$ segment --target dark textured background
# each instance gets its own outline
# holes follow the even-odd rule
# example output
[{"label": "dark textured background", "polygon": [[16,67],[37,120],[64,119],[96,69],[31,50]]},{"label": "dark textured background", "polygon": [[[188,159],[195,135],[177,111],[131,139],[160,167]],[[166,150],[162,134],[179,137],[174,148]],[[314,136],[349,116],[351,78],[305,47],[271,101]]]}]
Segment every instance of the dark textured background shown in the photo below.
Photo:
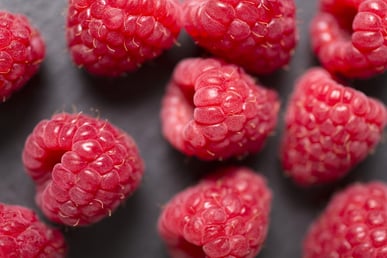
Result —
[{"label": "dark textured background", "polygon": [[[68,242],[70,258],[101,257],[117,258],[126,257],[152,258],[167,257],[166,251],[156,232],[156,224],[161,205],[177,192],[194,183],[205,173],[209,172],[215,165],[187,158],[171,148],[161,135],[159,115],[161,97],[174,65],[182,58],[200,55],[200,51],[183,32],[179,40],[181,46],[176,46],[156,60],[148,63],[138,71],[124,78],[112,79],[94,78],[73,66],[68,54],[64,35],[66,4],[65,0],[48,1],[44,0],[1,0],[0,8],[27,15],[33,24],[41,30],[47,45],[47,55],[39,73],[19,92],[15,94],[5,103],[0,104],[0,201],[6,203],[24,205],[36,210],[43,219],[34,202],[34,185],[24,171],[20,158],[25,139],[39,121],[46,118],[59,111],[81,111],[105,118],[132,135],[137,142],[146,164],[146,170],[141,186],[135,194],[110,217],[92,226],[84,228],[65,228],[64,232]],[[309,67],[318,64],[310,51],[309,38],[307,31],[308,24],[315,11],[316,2],[309,0],[297,1],[300,39],[295,55],[288,69],[266,77],[259,78],[262,83],[279,91],[282,99],[282,107],[276,135],[270,139],[262,152],[240,163],[247,165],[266,176],[274,196],[272,207],[270,228],[266,243],[259,257],[264,258],[300,257],[300,243],[309,224],[324,207],[333,192],[354,181],[387,180],[387,147],[384,141],[369,158],[363,162],[343,180],[329,186],[312,189],[301,189],[284,177],[278,159],[278,146],[283,124],[282,117],[287,98],[293,87],[295,79]],[[387,76],[383,75],[371,80],[353,82],[353,86],[387,103]]]}]

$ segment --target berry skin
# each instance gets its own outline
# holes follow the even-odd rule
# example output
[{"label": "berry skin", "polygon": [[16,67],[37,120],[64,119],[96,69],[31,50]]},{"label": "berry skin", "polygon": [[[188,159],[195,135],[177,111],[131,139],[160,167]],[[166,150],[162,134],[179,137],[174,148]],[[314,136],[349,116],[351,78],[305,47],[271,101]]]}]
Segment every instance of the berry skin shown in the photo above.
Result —
[{"label": "berry skin", "polygon": [[285,129],[282,141],[281,152],[282,163],[285,171],[298,184],[307,186],[309,185],[326,183],[334,181],[346,175],[353,167],[366,158],[369,153],[374,149],[381,139],[382,133],[387,121],[387,112],[385,106],[377,100],[366,96],[361,92],[349,87],[343,86],[336,82],[327,71],[321,68],[310,68],[296,83],[295,90],[289,102],[285,115]]},{"label": "berry skin", "polygon": [[181,13],[180,6],[176,0],[81,0],[70,0],[67,16],[67,26],[66,30],[68,46],[73,60],[77,65],[84,68],[89,72],[96,75],[115,77],[135,70],[145,62],[158,57],[164,51],[172,47],[181,29]]},{"label": "berry skin", "polygon": [[108,122],[82,114],[59,113],[54,115],[50,120],[43,120],[36,125],[32,133],[28,136],[23,150],[22,157],[25,168],[37,185],[36,202],[46,216],[54,222],[72,226],[84,226],[94,223],[111,214],[126,198],[136,190],[142,178],[144,165],[134,140],[128,135]]},{"label": "berry skin", "polygon": [[303,246],[303,258],[349,257],[356,257],[379,258],[387,257],[387,186],[383,183],[375,181],[367,183],[356,183],[337,193],[333,196],[325,210],[316,221],[312,223],[304,239]]},{"label": "berry skin", "polygon": [[61,232],[57,229],[50,228],[41,221],[39,219],[35,212],[25,207],[0,203],[0,257],[15,258],[35,258],[39,257],[52,258],[60,258],[65,257],[67,250],[67,246],[64,238]]},{"label": "berry skin", "polygon": [[197,44],[209,52],[218,57],[241,66],[248,72],[256,74],[269,74],[287,65],[290,61],[293,53],[298,41],[298,35],[295,15],[297,9],[293,0],[281,1],[283,0],[244,0],[240,1],[226,0],[186,0],[183,5],[184,28]]},{"label": "berry skin", "polygon": [[0,10],[0,101],[4,102],[15,92],[22,88],[37,72],[45,56],[45,43],[40,33],[37,28],[33,27],[27,17],[21,14],[15,14],[4,10]]},{"label": "berry skin", "polygon": [[313,49],[323,66],[332,73],[349,78],[364,79],[372,77],[382,73],[387,69],[387,1],[383,0],[340,0],[336,1],[326,0],[320,0],[320,9],[312,21],[310,27],[311,41]]},{"label": "berry skin", "polygon": [[203,179],[196,185],[190,187],[175,195],[164,207],[158,221],[158,232],[165,243],[172,258],[219,258],[223,257],[246,258],[252,258],[256,256],[265,241],[269,224],[269,216],[271,204],[271,191],[268,187],[264,178],[247,167],[224,167]]},{"label": "berry skin", "polygon": [[256,84],[251,76],[247,74],[238,66],[226,63],[220,60],[211,58],[204,59],[200,58],[188,58],[183,60],[176,66],[162,102],[161,118],[163,134],[168,141],[177,149],[189,156],[195,156],[203,160],[221,160],[233,157],[242,157],[250,153],[255,153],[262,149],[266,139],[276,126],[278,109],[280,105],[276,92],[262,87]]}]

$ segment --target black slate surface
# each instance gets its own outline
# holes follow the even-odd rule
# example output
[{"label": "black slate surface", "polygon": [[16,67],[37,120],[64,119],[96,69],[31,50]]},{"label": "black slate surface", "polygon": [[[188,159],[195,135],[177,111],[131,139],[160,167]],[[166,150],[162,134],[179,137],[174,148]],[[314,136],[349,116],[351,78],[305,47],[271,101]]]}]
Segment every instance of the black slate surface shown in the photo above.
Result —
[{"label": "black slate surface", "polygon": [[[80,111],[105,118],[132,135],[137,142],[146,164],[146,170],[141,186],[133,196],[109,218],[89,227],[63,229],[69,248],[69,258],[93,257],[98,258],[106,257],[113,258],[131,257],[148,258],[164,258],[169,257],[156,231],[156,223],[162,204],[185,187],[194,184],[202,175],[211,171],[216,165],[187,158],[170,147],[160,133],[159,113],[161,97],[174,65],[184,57],[199,56],[201,52],[183,31],[179,39],[180,46],[176,46],[157,59],[144,65],[141,69],[124,78],[110,79],[95,78],[73,66],[67,51],[64,32],[66,7],[67,0],[52,1],[36,0],[1,0],[0,8],[27,15],[33,24],[39,28],[45,38],[47,46],[46,58],[39,72],[22,90],[15,94],[5,103],[0,104],[0,202],[22,205],[32,208],[45,220],[34,202],[34,186],[30,178],[25,174],[21,159],[21,153],[26,137],[40,120],[50,117],[54,113],[60,111]],[[387,147],[385,141],[363,162],[344,179],[332,185],[310,189],[301,189],[284,177],[278,159],[278,146],[283,124],[282,117],[287,98],[293,87],[294,82],[307,68],[319,64],[310,52],[309,37],[307,32],[308,24],[316,9],[316,1],[297,0],[298,22],[300,33],[300,40],[294,57],[288,68],[272,75],[258,78],[262,83],[279,91],[281,97],[282,105],[279,122],[275,136],[270,138],[264,150],[239,163],[250,167],[265,175],[274,195],[272,206],[270,230],[260,258],[276,258],[301,257],[301,240],[309,224],[325,206],[333,192],[355,181],[387,180]],[[374,79],[363,81],[354,81],[352,85],[367,94],[378,98],[387,104],[387,73]]]}]

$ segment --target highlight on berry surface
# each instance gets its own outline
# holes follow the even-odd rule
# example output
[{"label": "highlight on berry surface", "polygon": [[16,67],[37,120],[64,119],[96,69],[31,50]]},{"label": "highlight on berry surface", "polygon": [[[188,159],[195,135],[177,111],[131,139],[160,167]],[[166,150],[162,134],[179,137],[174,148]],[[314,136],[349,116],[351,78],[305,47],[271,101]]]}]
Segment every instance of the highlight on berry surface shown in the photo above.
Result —
[{"label": "highlight on berry surface", "polygon": [[38,257],[53,258],[62,258],[66,257],[67,251],[67,245],[64,237],[59,229],[52,228],[41,221],[33,210],[23,206],[0,203],[0,257],[9,258],[34,258]]},{"label": "highlight on berry surface", "polygon": [[180,61],[175,68],[162,101],[161,115],[162,131],[165,138],[171,145],[186,155],[193,156],[203,160],[222,160],[230,158],[242,158],[246,155],[259,152],[264,146],[266,140],[273,132],[277,123],[277,117],[280,105],[277,93],[258,84],[239,66],[227,63],[219,59],[211,58],[187,58]]},{"label": "highlight on berry surface", "polygon": [[158,221],[158,231],[167,248],[171,258],[205,258],[225,257],[246,258],[253,258],[259,253],[266,238],[269,225],[269,215],[271,207],[271,191],[266,182],[265,178],[249,168],[245,167],[221,167],[194,185],[183,190],[175,195],[163,208]]},{"label": "highlight on berry surface", "polygon": [[230,62],[241,66],[250,73],[257,74],[269,74],[288,65],[292,57],[298,41],[298,31],[296,21],[296,6],[294,0],[243,0],[239,1],[227,0],[187,0],[182,3],[184,27],[187,32],[194,41],[201,47],[217,57],[222,58]]},{"label": "highlight on berry surface", "polygon": [[37,72],[45,56],[45,43],[42,36],[37,28],[33,26],[27,16],[17,13],[13,13],[6,10],[0,10],[0,101],[4,102],[15,92],[21,89]]},{"label": "highlight on berry surface", "polygon": [[46,216],[54,222],[71,226],[86,226],[97,222],[113,213],[121,203],[125,201],[138,187],[141,181],[144,170],[144,164],[134,139],[126,133],[109,122],[80,113],[68,113],[64,112],[53,115],[50,119],[41,120],[35,127],[26,140],[22,155],[22,160],[27,172],[36,184],[36,202]]},{"label": "highlight on berry surface", "polygon": [[323,66],[332,73],[349,78],[357,78],[364,79],[372,77],[385,72],[387,68],[387,1],[383,0],[365,0],[353,1],[339,0],[335,1],[325,0],[319,0],[319,9],[312,21],[310,25],[310,32],[312,47],[318,58]]},{"label": "highlight on berry surface", "polygon": [[385,105],[378,100],[367,96],[363,93],[353,88],[341,85],[331,77],[331,74],[322,68],[310,68],[300,77],[296,83],[294,91],[289,101],[285,114],[285,126],[281,146],[281,157],[283,169],[296,183],[306,186],[333,182],[343,177],[353,168],[367,157],[376,147],[381,140],[383,132],[387,122],[387,111]]},{"label": "highlight on berry surface", "polygon": [[350,185],[334,194],[324,211],[319,216],[309,227],[304,237],[302,246],[303,250],[303,258],[349,257],[387,257],[387,187],[385,183],[380,181],[371,181],[373,182],[362,183],[358,182]]},{"label": "highlight on berry surface", "polygon": [[70,0],[68,5],[66,35],[69,51],[75,64],[93,74],[103,76],[118,76],[136,70],[145,62],[154,59],[173,46],[181,30],[181,14],[180,5],[177,0],[125,0],[121,1],[105,0]]}]

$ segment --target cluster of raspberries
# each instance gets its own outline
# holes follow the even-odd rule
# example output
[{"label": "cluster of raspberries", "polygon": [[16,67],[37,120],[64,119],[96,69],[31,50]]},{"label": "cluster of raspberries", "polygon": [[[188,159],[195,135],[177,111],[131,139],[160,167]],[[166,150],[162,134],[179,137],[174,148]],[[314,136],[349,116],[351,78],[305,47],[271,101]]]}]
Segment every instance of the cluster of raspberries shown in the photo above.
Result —
[{"label": "cluster of raspberries", "polygon": [[[190,57],[180,61],[175,67],[162,99],[160,116],[163,136],[176,150],[205,162],[238,159],[260,152],[277,125],[281,102],[277,92],[260,84],[254,76],[270,74],[290,64],[298,39],[295,2],[291,0],[184,0],[68,0],[65,34],[69,53],[75,65],[96,76],[115,77],[138,70],[142,64],[159,56],[174,46],[183,28],[197,45],[207,52],[208,57]],[[384,103],[344,84],[351,79],[368,79],[384,73],[387,68],[387,0],[319,0],[318,10],[310,24],[311,46],[322,67],[309,68],[296,82],[284,113],[284,125],[279,156],[285,174],[300,186],[307,187],[330,183],[341,179],[374,150],[380,141],[387,122],[387,111]],[[36,203],[46,217],[54,223],[72,227],[89,226],[111,215],[140,185],[145,166],[135,141],[131,136],[108,121],[80,113],[75,114],[63,112],[39,122],[25,141],[22,160],[27,173],[36,183]],[[244,166],[224,166],[206,176],[195,185],[181,191],[163,206],[157,225],[158,233],[165,243],[171,257],[218,258],[222,257],[253,258],[261,251],[269,228],[272,193],[267,180],[256,171]],[[343,257],[387,257],[387,184],[376,182],[356,183],[334,195],[327,208],[310,228],[303,244],[303,258]],[[39,31],[22,15],[2,10],[0,14],[0,98],[5,101],[24,86],[36,73],[45,57],[45,43]],[[17,205],[0,204],[0,257],[65,257],[67,249],[62,232],[40,222],[34,211]]]}]

